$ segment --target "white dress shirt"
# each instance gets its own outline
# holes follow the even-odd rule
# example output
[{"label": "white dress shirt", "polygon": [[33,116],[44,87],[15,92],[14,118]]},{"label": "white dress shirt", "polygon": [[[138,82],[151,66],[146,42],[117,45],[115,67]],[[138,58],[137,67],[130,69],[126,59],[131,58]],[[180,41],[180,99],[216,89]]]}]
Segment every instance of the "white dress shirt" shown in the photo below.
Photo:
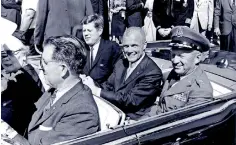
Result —
[{"label": "white dress shirt", "polygon": [[125,80],[127,80],[127,79],[131,74],[134,70],[140,63],[143,59],[145,55],[145,53],[143,53],[142,57],[137,61],[132,64],[129,64],[129,66],[127,70]]},{"label": "white dress shirt", "polygon": [[64,85],[60,88],[57,90],[56,97],[53,102],[52,105],[53,105],[67,92],[77,84],[80,80],[76,79],[78,80],[76,80],[69,84]]}]

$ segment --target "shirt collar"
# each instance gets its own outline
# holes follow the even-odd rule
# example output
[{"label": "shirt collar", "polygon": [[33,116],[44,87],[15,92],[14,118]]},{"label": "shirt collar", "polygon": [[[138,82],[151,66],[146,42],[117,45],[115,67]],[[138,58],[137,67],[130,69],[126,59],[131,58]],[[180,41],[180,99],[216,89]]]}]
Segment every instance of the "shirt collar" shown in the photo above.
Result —
[{"label": "shirt collar", "polygon": [[141,62],[145,55],[145,54],[144,52],[142,56],[138,61],[134,62],[131,66],[131,63],[129,63],[129,68],[136,68],[140,62]]},{"label": "shirt collar", "polygon": [[98,49],[100,44],[101,38],[92,46],[91,45],[90,48],[91,50],[91,46],[93,49],[93,50],[97,50]]},{"label": "shirt collar", "polygon": [[67,92],[72,88],[78,83],[81,81],[79,79],[75,79],[75,80],[68,84],[66,84],[62,85],[62,87],[58,89],[56,93],[56,97],[53,102],[54,105],[66,92]]}]

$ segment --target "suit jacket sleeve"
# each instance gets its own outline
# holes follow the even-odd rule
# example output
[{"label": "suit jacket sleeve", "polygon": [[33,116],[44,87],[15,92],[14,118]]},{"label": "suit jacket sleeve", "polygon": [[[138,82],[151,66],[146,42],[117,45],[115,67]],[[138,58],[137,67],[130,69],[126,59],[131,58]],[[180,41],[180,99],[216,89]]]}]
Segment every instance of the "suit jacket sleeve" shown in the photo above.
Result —
[{"label": "suit jacket sleeve", "polygon": [[158,2],[160,0],[154,0],[153,7],[154,8],[156,9],[153,9],[152,13],[153,15],[152,20],[153,18],[153,22],[155,26],[156,27],[160,27],[161,25],[161,18],[160,20],[161,17],[160,12],[157,10],[159,10],[158,7],[159,7]]},{"label": "suit jacket sleeve", "polygon": [[36,24],[34,32],[34,40],[36,45],[41,45],[43,42],[44,34],[47,20],[48,12],[48,0],[40,0],[38,4],[36,18]]},{"label": "suit jacket sleeve", "polygon": [[58,122],[55,128],[48,133],[49,136],[46,137],[41,139],[41,144],[51,144],[63,141],[72,139],[86,135],[96,132],[98,130],[99,130],[98,122],[99,122],[97,114],[94,113],[94,108],[93,108],[90,106],[85,104],[83,105],[77,105],[80,107],[74,108],[76,107],[71,107],[71,109],[67,110],[63,118],[61,118],[60,122]]},{"label": "suit jacket sleeve", "polygon": [[221,13],[221,0],[216,0],[216,2],[214,14],[214,28],[219,28],[219,25]]},{"label": "suit jacket sleeve", "polygon": [[208,17],[209,15],[208,22],[208,28],[212,28],[213,18],[213,14],[214,10],[213,12],[214,6],[214,1],[213,0],[209,0],[208,11]]},{"label": "suit jacket sleeve", "polygon": [[114,91],[114,87],[113,87],[115,83],[115,72],[116,74],[115,70],[115,68],[113,72],[109,77],[108,80],[102,84],[101,83],[101,87],[105,90],[114,92],[112,91]]},{"label": "suit jacket sleeve", "polygon": [[118,92],[114,92],[109,90],[102,89],[101,92],[101,97],[115,104],[117,104],[121,105],[125,108],[135,107],[139,107],[145,100],[154,95],[156,95],[159,93],[161,86],[160,88],[161,79],[162,81],[162,76],[161,72],[157,73],[156,70],[151,70],[153,71],[148,72],[135,86],[132,90],[129,90],[125,93]]},{"label": "suit jacket sleeve", "polygon": [[86,2],[86,16],[90,15],[94,13],[92,5],[90,0],[85,0]]}]

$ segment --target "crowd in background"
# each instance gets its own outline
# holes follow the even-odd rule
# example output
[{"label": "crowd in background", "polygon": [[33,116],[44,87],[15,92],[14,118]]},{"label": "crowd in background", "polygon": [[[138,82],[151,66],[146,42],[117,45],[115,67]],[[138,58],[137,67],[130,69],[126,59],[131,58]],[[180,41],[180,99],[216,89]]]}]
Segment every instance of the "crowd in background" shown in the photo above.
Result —
[{"label": "crowd in background", "polygon": [[104,27],[103,38],[112,40],[121,43],[122,36],[126,28],[128,28],[132,26],[143,27],[146,34],[147,41],[165,40],[170,38],[170,31],[175,26],[186,26],[195,30],[208,38],[212,44],[218,44],[222,50],[232,51],[235,52],[236,50],[235,34],[236,20],[235,0],[230,0],[226,1],[222,0],[91,0],[89,1],[83,0],[61,1],[47,0],[1,0],[1,8],[2,6],[1,16],[16,23],[18,27],[18,31],[15,35],[19,38],[26,44],[40,51],[44,40],[51,36],[65,35],[73,35],[82,38],[82,27],[81,23],[85,16],[95,13],[103,16],[104,20]]},{"label": "crowd in background", "polygon": [[[167,112],[198,102],[213,101],[213,89],[205,73],[199,66],[205,52],[209,52],[210,42],[215,43],[213,39],[220,40],[220,49],[228,51],[236,52],[236,7],[235,0],[114,0],[10,0],[1,0],[1,16],[15,23],[17,27],[13,35],[29,48],[31,55],[40,55],[39,68],[34,68],[25,60],[26,54],[24,49],[14,50],[4,42],[1,46],[2,59],[1,70],[2,90],[1,119],[8,123],[14,130],[10,133],[6,131],[6,137],[25,144],[49,144],[78,137],[100,131],[98,108],[93,97],[98,96],[110,102],[119,108],[129,117],[133,120],[139,120],[150,112],[156,114]],[[161,68],[144,52],[148,41],[167,40],[171,39],[172,57],[171,61],[173,68],[164,82]],[[9,39],[8,43],[16,43]]]}]

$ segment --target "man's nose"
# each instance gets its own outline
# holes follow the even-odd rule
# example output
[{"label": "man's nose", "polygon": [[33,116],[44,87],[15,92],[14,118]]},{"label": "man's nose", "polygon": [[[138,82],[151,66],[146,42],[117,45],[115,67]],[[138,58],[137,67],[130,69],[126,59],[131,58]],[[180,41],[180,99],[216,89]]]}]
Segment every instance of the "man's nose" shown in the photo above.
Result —
[{"label": "man's nose", "polygon": [[180,57],[176,55],[173,57],[172,58],[172,62],[174,63],[178,63],[180,61]]}]

